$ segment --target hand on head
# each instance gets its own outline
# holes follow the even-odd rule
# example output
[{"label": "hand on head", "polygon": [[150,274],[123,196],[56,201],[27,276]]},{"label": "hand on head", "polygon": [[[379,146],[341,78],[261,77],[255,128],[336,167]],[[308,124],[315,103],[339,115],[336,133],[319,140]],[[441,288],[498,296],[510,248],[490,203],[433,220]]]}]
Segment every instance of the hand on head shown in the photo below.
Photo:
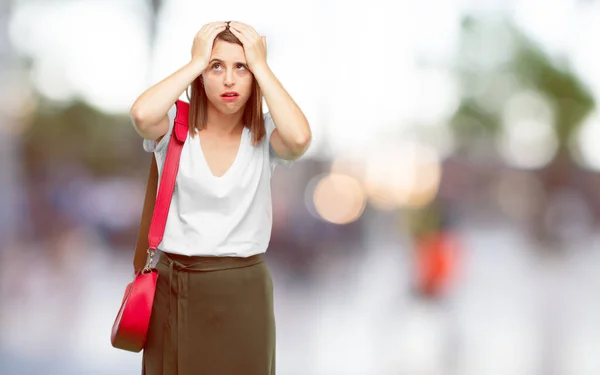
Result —
[{"label": "hand on head", "polygon": [[266,37],[262,36],[251,26],[237,21],[231,21],[229,24],[229,29],[243,44],[247,62],[250,70],[254,70],[266,64]]},{"label": "hand on head", "polygon": [[238,21],[228,21],[226,22],[214,22],[204,25],[199,32],[195,35],[192,47],[192,60],[199,60],[207,64],[210,59],[215,40],[219,33],[227,30],[233,34],[243,45],[247,63],[250,70],[254,70],[266,64],[266,38],[259,35],[253,27]]},{"label": "hand on head", "polygon": [[205,25],[198,31],[194,38],[191,51],[192,60],[199,60],[206,64],[209,62],[215,38],[218,34],[226,29],[227,25],[225,22],[213,22]]}]

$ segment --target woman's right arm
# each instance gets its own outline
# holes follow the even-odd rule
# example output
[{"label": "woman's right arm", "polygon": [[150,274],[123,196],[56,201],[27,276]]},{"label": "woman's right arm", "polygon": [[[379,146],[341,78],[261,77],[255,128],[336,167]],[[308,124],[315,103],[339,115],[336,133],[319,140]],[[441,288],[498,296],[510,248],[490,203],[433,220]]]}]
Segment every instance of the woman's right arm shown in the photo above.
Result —
[{"label": "woman's right arm", "polygon": [[226,26],[225,22],[214,22],[204,25],[196,35],[193,42],[191,54],[191,61],[169,76],[145,91],[135,100],[130,112],[136,131],[145,139],[156,140],[165,135],[169,129],[169,119],[167,114],[169,110],[193,81],[203,72],[209,61],[215,37],[219,33],[224,30]]},{"label": "woman's right arm", "polygon": [[168,111],[193,81],[202,73],[207,64],[201,59],[193,59],[174,73],[148,89],[139,96],[134,103],[130,111],[130,114],[136,130],[144,139],[155,140],[165,135],[169,129],[169,120],[167,114]]}]

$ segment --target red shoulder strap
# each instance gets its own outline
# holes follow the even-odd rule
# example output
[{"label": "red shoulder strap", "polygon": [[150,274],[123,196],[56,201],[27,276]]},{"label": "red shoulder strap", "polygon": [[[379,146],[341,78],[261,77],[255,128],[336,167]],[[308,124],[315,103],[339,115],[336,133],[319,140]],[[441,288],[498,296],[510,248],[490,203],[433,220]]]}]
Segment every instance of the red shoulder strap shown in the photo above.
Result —
[{"label": "red shoulder strap", "polygon": [[158,171],[154,155],[152,155],[152,163],[147,185],[144,205],[134,260],[134,270],[137,271],[144,267],[147,257],[147,250],[155,250],[162,240],[173,193],[182,149],[188,134],[189,104],[177,99],[176,106],[177,110],[174,125],[167,149],[166,159],[160,181],[158,186]]}]

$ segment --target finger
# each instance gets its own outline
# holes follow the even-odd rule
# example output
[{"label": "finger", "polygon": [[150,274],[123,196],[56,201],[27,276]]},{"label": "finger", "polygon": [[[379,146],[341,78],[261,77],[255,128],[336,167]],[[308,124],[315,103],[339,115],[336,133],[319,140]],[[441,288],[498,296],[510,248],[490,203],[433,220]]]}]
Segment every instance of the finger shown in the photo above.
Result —
[{"label": "finger", "polygon": [[200,30],[201,32],[205,32],[214,27],[218,22],[211,22],[211,23],[204,24]]},{"label": "finger", "polygon": [[249,36],[253,36],[257,38],[259,37],[259,35],[254,28],[253,28],[249,25],[236,21],[232,21],[230,25],[245,33]]},{"label": "finger", "polygon": [[224,22],[214,22],[212,23],[206,24],[201,31],[203,34],[207,34],[210,35],[215,29],[219,28],[223,28],[223,30],[226,26],[226,23]]},{"label": "finger", "polygon": [[234,26],[231,24],[229,24],[229,30],[234,33],[238,33],[235,35],[243,35],[244,37],[248,37],[248,32],[238,26]]},{"label": "finger", "polygon": [[253,28],[249,25],[240,21],[231,21],[231,25],[232,24],[245,29],[251,29]]},{"label": "finger", "polygon": [[218,35],[225,30],[225,26],[221,27],[219,27],[215,29],[207,35],[208,42],[209,41],[213,43],[214,43],[215,40],[217,36]]},{"label": "finger", "polygon": [[222,31],[226,29],[226,25],[224,24],[222,25],[220,25],[216,26],[209,31],[209,35],[213,35],[216,31],[217,33]]},{"label": "finger", "polygon": [[211,29],[213,29],[220,28],[218,29],[224,28],[222,29],[226,28],[227,24],[224,22],[220,22],[218,23],[214,23],[216,24],[212,25]]},{"label": "finger", "polygon": [[217,35],[221,32],[225,30],[225,26],[216,26],[218,27],[211,28],[199,34],[198,37],[202,39],[207,40],[213,41]]},{"label": "finger", "polygon": [[211,26],[225,26],[226,24],[226,22],[224,21],[215,21],[217,22],[212,22],[207,25]]},{"label": "finger", "polygon": [[248,26],[240,22],[234,21],[233,20],[230,24],[230,27],[235,29],[241,32],[248,33],[249,31]]},{"label": "finger", "polygon": [[229,24],[230,31],[231,30],[235,30],[242,33],[243,29],[239,24],[234,21],[231,21]]},{"label": "finger", "polygon": [[245,26],[246,25],[242,22],[238,21],[232,21],[231,20],[230,25]]},{"label": "finger", "polygon": [[230,26],[230,30],[234,33],[234,35],[238,37],[244,46],[248,46],[252,45],[255,41],[259,40],[260,38],[261,37],[257,36],[256,37],[252,34],[246,29],[241,28],[239,29],[235,27]]},{"label": "finger", "polygon": [[239,31],[235,29],[230,27],[230,29],[229,29],[240,41],[244,47],[250,46],[250,40],[246,35]]}]

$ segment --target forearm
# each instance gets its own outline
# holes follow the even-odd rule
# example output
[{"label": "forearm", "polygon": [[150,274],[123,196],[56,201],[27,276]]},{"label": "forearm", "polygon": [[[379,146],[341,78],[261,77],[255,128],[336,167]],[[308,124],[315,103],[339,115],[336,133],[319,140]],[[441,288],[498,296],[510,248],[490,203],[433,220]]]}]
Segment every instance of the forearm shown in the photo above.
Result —
[{"label": "forearm", "polygon": [[131,108],[130,113],[139,127],[155,124],[163,118],[171,107],[194,80],[202,73],[206,66],[205,62],[197,60],[192,60],[178,70],[143,92],[136,100]]},{"label": "forearm", "polygon": [[276,126],[282,141],[289,147],[297,149],[303,149],[310,142],[311,136],[311,130],[305,115],[267,65],[253,71],[254,76],[258,83],[267,104],[272,118]]}]

